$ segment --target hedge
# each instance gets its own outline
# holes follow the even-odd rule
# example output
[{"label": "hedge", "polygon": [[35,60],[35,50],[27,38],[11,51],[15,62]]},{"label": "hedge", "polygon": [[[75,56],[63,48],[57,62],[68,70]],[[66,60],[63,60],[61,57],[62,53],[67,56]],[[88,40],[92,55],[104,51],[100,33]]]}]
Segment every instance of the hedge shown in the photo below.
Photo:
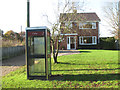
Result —
[{"label": "hedge", "polygon": [[102,49],[107,49],[112,50],[117,49],[117,42],[115,42],[115,38],[113,37],[110,37],[106,38],[100,38],[100,44],[97,46]]}]

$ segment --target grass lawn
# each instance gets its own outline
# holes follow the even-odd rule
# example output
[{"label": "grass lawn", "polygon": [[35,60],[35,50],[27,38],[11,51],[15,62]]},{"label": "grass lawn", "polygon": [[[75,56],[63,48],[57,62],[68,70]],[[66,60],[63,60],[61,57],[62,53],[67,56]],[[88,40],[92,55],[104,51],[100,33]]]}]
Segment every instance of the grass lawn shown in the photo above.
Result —
[{"label": "grass lawn", "polygon": [[[52,62],[52,75],[56,75],[54,80],[27,80],[26,70],[26,66],[24,66],[18,70],[14,71],[7,75],[2,78],[2,87],[5,88],[118,88],[118,87],[120,84],[120,83],[117,82],[120,81],[120,79],[118,76],[118,69],[119,71],[118,62],[118,51],[113,50],[80,50],[81,52],[82,53],[78,54],[63,56],[59,56],[58,58],[59,64],[53,64]],[[56,77],[57,75],[60,77]]]}]

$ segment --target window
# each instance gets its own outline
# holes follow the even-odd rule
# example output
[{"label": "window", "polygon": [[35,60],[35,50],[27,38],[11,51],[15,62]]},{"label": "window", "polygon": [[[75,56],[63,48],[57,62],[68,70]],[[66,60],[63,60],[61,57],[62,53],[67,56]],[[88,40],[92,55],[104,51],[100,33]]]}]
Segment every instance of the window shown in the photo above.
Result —
[{"label": "window", "polygon": [[94,23],[96,22],[92,23],[92,29],[96,29],[96,23]]},{"label": "window", "polygon": [[82,26],[82,28],[92,28],[92,24],[90,23],[83,23]]},{"label": "window", "polygon": [[79,44],[82,45],[90,45],[97,44],[96,41],[96,36],[83,36],[79,37]]},{"label": "window", "polygon": [[83,37],[83,43],[92,43],[92,37]]},{"label": "window", "polygon": [[93,22],[88,22],[84,23],[79,23],[79,29],[96,29],[96,23],[95,22],[91,23]]},{"label": "window", "polygon": [[72,22],[66,22],[65,25],[65,27],[72,28]]}]

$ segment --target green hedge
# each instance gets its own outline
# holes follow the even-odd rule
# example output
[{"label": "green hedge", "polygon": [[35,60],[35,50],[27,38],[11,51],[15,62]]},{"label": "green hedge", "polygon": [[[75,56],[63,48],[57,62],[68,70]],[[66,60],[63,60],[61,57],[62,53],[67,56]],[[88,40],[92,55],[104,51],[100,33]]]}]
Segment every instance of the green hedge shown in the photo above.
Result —
[{"label": "green hedge", "polygon": [[100,38],[100,42],[99,47],[102,49],[111,49],[109,50],[117,49],[117,43],[115,43],[115,38],[113,37],[110,37],[106,38]]}]

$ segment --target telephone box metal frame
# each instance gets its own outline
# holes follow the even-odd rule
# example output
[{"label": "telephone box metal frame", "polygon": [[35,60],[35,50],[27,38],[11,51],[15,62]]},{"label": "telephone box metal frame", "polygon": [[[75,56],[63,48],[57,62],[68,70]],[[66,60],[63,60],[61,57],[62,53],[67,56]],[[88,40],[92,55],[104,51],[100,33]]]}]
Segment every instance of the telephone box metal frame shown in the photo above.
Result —
[{"label": "telephone box metal frame", "polygon": [[[26,57],[27,71],[27,79],[47,79],[48,81],[49,77],[50,76],[51,76],[51,48],[50,50],[50,54],[48,54],[47,49],[48,51],[47,47],[48,41],[47,43],[48,33],[50,38],[50,31],[46,26],[42,26],[40,27],[27,27],[26,30],[26,52],[25,50]],[[30,54],[29,56],[30,51],[27,49],[29,48],[28,43],[28,32],[31,32],[31,35],[32,33],[33,32],[37,32],[41,33],[39,32],[44,32],[44,35],[43,35],[45,42],[45,55],[41,56],[33,56],[33,58],[39,57],[40,58],[45,58],[45,76],[31,75],[33,76],[30,75],[29,70],[29,66]],[[48,67],[48,56],[50,59],[50,67]],[[40,37],[38,36],[40,35],[35,34],[36,33],[33,33],[34,34],[36,35],[33,35],[33,37],[36,36]],[[48,72],[48,68],[50,68],[50,74]]]}]

